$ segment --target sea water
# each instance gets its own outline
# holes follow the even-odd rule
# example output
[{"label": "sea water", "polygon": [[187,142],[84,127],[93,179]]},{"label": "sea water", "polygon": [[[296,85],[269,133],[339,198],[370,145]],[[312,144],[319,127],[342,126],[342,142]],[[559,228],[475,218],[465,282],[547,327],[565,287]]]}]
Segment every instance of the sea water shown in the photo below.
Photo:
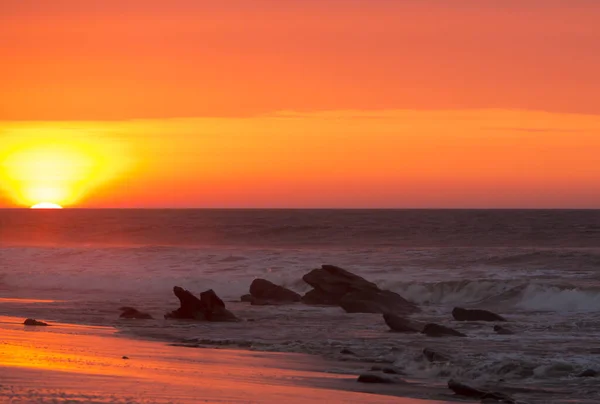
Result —
[{"label": "sea water", "polygon": [[[402,368],[409,378],[432,384],[445,383],[449,378],[510,393],[530,402],[600,402],[599,379],[575,377],[586,369],[600,370],[600,211],[554,210],[70,210],[54,211],[0,210],[0,299],[0,315],[38,318],[49,321],[112,326],[128,337],[150,338],[192,346],[226,346],[269,351],[303,352],[356,363],[392,363]],[[256,277],[264,278],[302,293],[310,289],[301,276],[325,263],[341,266],[399,294],[420,305],[423,310],[415,319],[448,325],[467,334],[468,338],[435,338],[391,333],[379,314],[346,314],[340,307],[288,306],[251,306],[238,300]],[[196,293],[212,288],[244,322],[220,324],[166,321],[162,315],[178,307],[178,301],[171,291],[176,284]],[[455,323],[450,314],[455,306],[488,309],[506,316],[515,335],[497,335],[487,323]],[[151,313],[157,320],[135,321],[118,319],[120,306],[132,306]],[[434,349],[451,357],[450,363],[433,364],[423,359],[422,348]],[[35,304],[21,299],[41,299]],[[344,347],[355,354],[342,354]]]}]

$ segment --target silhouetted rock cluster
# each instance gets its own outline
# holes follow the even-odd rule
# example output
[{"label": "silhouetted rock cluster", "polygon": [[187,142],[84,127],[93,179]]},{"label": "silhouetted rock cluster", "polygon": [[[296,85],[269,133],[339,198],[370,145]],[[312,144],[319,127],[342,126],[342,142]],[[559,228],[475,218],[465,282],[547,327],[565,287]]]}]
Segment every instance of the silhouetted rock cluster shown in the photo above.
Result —
[{"label": "silhouetted rock cluster", "polygon": [[303,277],[304,281],[314,288],[302,298],[303,303],[317,305],[337,305],[343,308],[347,313],[382,313],[409,314],[419,311],[418,307],[394,292],[382,290],[376,285],[357,275],[338,267],[324,264],[321,268],[315,269]]},{"label": "silhouetted rock cluster", "polygon": [[201,293],[199,299],[190,292],[176,285],[173,290],[180,301],[180,308],[172,312],[166,314],[164,318],[171,319],[190,319],[194,320],[215,322],[238,321],[235,315],[225,308],[225,304],[216,294],[212,289]]}]

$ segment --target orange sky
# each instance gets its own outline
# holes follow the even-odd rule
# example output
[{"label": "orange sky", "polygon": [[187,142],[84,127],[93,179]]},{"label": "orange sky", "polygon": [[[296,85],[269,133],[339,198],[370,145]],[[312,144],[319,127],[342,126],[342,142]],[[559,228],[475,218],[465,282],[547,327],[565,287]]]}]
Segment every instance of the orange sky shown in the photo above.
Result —
[{"label": "orange sky", "polygon": [[541,1],[343,0],[168,1],[39,1],[3,2],[0,6],[0,77],[0,207],[38,203],[41,195],[61,195],[59,203],[87,207],[220,207],[600,207],[600,1]]}]

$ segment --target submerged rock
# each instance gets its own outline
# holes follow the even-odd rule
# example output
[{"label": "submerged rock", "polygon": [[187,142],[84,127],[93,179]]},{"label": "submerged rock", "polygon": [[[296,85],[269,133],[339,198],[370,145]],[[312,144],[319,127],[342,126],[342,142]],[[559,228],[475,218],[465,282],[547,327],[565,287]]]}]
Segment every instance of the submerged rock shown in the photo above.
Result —
[{"label": "submerged rock", "polygon": [[423,355],[429,362],[436,363],[450,362],[451,358],[445,355],[430,349],[426,348],[423,351]]},{"label": "submerged rock", "polygon": [[374,366],[370,369],[373,371],[378,371],[382,372],[386,374],[403,375],[407,375],[402,370],[396,367],[392,366]]},{"label": "submerged rock", "polygon": [[131,319],[153,319],[153,318],[150,314],[138,311],[138,310],[132,307],[121,307],[120,309],[122,312],[120,316],[120,318]]},{"label": "submerged rock", "polygon": [[166,314],[164,318],[171,319],[190,319],[202,321],[220,322],[235,321],[239,321],[233,314],[225,308],[225,304],[216,294],[212,289],[201,293],[199,299],[190,292],[176,285],[173,290],[180,301],[180,308],[172,312]]},{"label": "submerged rock", "polygon": [[48,326],[48,324],[44,322],[35,320],[36,319],[34,319],[29,318],[25,320],[23,324],[29,326]]},{"label": "submerged rock", "polygon": [[251,303],[254,299],[254,297],[253,296],[249,294],[244,294],[246,295],[241,296],[240,300],[242,301],[240,302],[247,302]]},{"label": "submerged rock", "polygon": [[452,314],[456,321],[488,321],[492,322],[496,321],[501,322],[506,322],[507,320],[501,316],[492,312],[486,310],[472,309],[466,309],[457,307],[453,309]]},{"label": "submerged rock", "polygon": [[451,379],[448,383],[448,388],[453,391],[456,395],[484,400],[494,400],[498,402],[509,403],[514,403],[515,401],[509,396],[503,393],[492,392],[488,391],[480,390],[464,384],[457,382]]},{"label": "submerged rock", "polygon": [[302,298],[301,295],[291,290],[264,279],[255,279],[250,286],[250,299],[247,294],[243,298],[255,305],[261,305],[282,304],[299,302]]},{"label": "submerged rock", "polygon": [[431,337],[455,336],[460,337],[466,337],[466,335],[460,332],[448,327],[436,324],[431,323],[424,326],[422,333]]},{"label": "submerged rock", "polygon": [[588,369],[584,371],[577,375],[577,377],[582,378],[598,377],[599,376],[599,372],[592,369]]},{"label": "submerged rock", "polygon": [[302,299],[303,303],[310,304],[339,305],[346,311],[350,313],[398,313],[409,314],[419,311],[418,307],[394,292],[382,290],[375,284],[357,275],[338,267],[324,264],[321,268],[315,269],[302,278],[315,289],[306,294]]},{"label": "submerged rock", "polygon": [[394,314],[384,314],[383,317],[384,320],[391,330],[395,332],[410,333],[419,333],[423,331],[424,325],[420,323],[412,321]]},{"label": "submerged rock", "polygon": [[375,374],[368,373],[366,374],[362,374],[358,377],[357,382],[361,383],[378,384],[391,384],[396,382],[392,379],[387,377]]},{"label": "submerged rock", "polygon": [[345,348],[343,348],[340,352],[341,354],[348,355],[357,355],[354,352],[349,349]]},{"label": "submerged rock", "polygon": [[497,325],[493,328],[496,333],[500,335],[513,335],[514,333],[514,332],[508,329],[498,325]]}]

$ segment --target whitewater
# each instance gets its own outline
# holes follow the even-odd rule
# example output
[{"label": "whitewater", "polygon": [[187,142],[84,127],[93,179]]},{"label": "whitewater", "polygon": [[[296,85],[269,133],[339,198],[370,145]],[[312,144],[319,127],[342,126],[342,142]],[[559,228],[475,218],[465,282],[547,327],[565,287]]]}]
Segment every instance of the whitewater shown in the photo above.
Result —
[{"label": "whitewater", "polygon": [[[411,378],[439,385],[451,378],[508,392],[528,402],[600,402],[597,379],[576,377],[586,369],[600,370],[600,211],[465,211],[219,210],[121,210],[41,212],[2,210],[0,214],[0,315],[41,318],[50,321],[115,327],[121,334],[142,339],[154,339],[191,347],[224,347],[314,354],[338,361],[364,363],[367,370],[372,363],[395,364]],[[414,319],[448,325],[467,334],[469,338],[435,339],[390,332],[379,314],[346,314],[341,308],[297,305],[269,307],[251,306],[239,300],[254,278],[264,278],[303,294],[310,289],[301,276],[325,263],[346,268],[418,304],[423,309]],[[179,306],[171,290],[176,284],[196,293],[213,288],[237,316],[248,321],[229,324],[188,323],[163,320],[163,314]],[[506,317],[515,335],[497,335],[487,323],[453,323],[450,313],[455,306],[492,310]],[[151,313],[156,320],[141,322],[119,320],[119,307],[133,306]],[[434,349],[452,358],[448,363],[431,363],[423,359],[423,348]]]}]

